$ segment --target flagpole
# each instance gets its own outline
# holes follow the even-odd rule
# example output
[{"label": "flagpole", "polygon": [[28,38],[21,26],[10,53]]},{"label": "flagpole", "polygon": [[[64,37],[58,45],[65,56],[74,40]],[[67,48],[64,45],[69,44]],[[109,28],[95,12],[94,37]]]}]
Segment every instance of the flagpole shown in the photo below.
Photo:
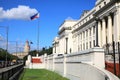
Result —
[{"label": "flagpole", "polygon": [[35,20],[33,19],[38,18],[37,27],[38,31],[37,29],[37,52],[36,56],[38,56],[39,52],[39,20],[38,16],[39,18],[39,13],[37,13],[30,17],[31,20]]},{"label": "flagpole", "polygon": [[36,56],[38,56],[39,52],[39,32],[40,34],[39,29],[39,17],[38,19],[38,25],[37,29],[38,27],[37,36],[37,49],[38,51]]}]

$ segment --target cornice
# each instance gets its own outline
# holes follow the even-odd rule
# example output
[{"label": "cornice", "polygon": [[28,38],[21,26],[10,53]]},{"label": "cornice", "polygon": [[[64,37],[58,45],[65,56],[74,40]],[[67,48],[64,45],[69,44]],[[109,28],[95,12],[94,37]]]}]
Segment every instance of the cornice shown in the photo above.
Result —
[{"label": "cornice", "polygon": [[113,6],[113,3],[114,5],[117,0],[113,0],[111,1],[100,9],[93,14],[95,16],[97,16],[103,12],[107,10],[105,9],[111,8],[109,7]]},{"label": "cornice", "polygon": [[66,30],[71,30],[71,27],[63,27],[58,33],[59,35]]},{"label": "cornice", "polygon": [[87,25],[95,20],[95,17],[93,17],[93,18],[82,25],[71,32],[73,33],[83,28]]},{"label": "cornice", "polygon": [[95,4],[95,6],[99,5],[100,3],[104,1],[105,0],[101,0],[99,1],[97,0]]}]

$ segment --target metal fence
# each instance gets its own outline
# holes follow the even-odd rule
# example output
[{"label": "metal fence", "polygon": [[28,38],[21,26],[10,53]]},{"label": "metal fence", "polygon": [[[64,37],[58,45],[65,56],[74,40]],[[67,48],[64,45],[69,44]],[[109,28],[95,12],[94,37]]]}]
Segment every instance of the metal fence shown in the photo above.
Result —
[{"label": "metal fence", "polygon": [[105,68],[109,71],[113,73],[120,78],[120,42],[114,42],[113,40],[113,42],[109,44],[107,42],[107,44],[102,47],[104,47],[105,55]]},{"label": "metal fence", "polygon": [[20,64],[8,67],[0,69],[0,80],[18,80],[19,76],[23,70],[24,68],[23,67],[24,65],[22,64],[24,63]]}]

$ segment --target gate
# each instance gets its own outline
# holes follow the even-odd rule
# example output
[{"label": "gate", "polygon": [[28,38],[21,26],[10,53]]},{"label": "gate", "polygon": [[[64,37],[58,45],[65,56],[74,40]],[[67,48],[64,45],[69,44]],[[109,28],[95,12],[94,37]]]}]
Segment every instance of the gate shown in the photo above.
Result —
[{"label": "gate", "polygon": [[107,42],[107,44],[103,46],[105,53],[105,66],[106,70],[110,71],[111,72],[120,78],[120,42],[114,42],[113,40],[113,42],[109,44]]}]

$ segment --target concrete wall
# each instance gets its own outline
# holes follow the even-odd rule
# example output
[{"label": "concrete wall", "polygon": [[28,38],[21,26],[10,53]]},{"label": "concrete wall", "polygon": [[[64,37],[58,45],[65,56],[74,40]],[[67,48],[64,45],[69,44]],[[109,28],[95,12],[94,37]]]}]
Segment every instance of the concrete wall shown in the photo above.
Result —
[{"label": "concrete wall", "polygon": [[[69,78],[71,80],[119,80],[118,78],[111,73],[105,70],[105,65],[104,52],[105,51],[101,48],[96,47],[94,48],[84,51],[76,53],[67,54],[63,54],[59,56],[57,55],[59,54],[54,54],[46,56],[43,56],[43,64],[39,64],[42,66],[43,66],[45,67],[41,67],[52,71],[54,71],[60,74],[65,77]],[[32,68],[37,68],[35,66],[38,68],[42,68],[40,67],[36,65],[35,65],[33,63]]]},{"label": "concrete wall", "polygon": [[[109,72],[104,69],[105,67],[104,51],[103,49],[96,47],[97,48],[93,48],[82,52],[77,53],[67,54],[59,56],[53,55],[51,57],[53,56],[53,58],[46,58],[49,63],[45,64],[46,65],[48,66],[46,68],[50,70],[54,71],[70,79],[71,80],[119,80],[118,78]],[[50,57],[49,55],[48,57]],[[51,60],[52,59],[54,60]],[[52,61],[54,62],[51,62]]]}]

